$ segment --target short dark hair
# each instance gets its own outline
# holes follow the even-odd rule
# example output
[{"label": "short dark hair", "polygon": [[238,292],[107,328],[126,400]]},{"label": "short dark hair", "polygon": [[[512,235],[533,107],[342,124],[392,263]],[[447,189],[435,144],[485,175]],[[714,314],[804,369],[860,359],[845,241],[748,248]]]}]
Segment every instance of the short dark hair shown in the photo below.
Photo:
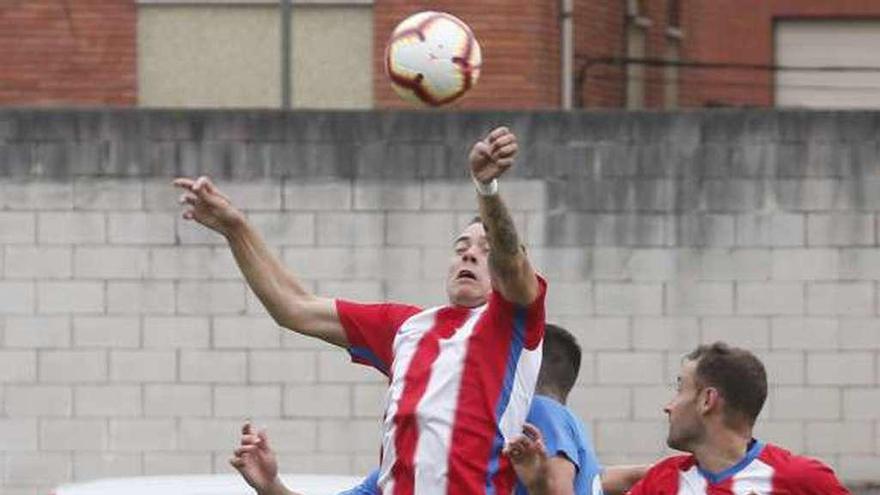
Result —
[{"label": "short dark hair", "polygon": [[543,344],[543,350],[542,363],[538,379],[538,388],[550,388],[563,395],[564,400],[573,387],[578,376],[581,362],[581,349],[575,337],[565,329],[556,325],[547,323],[545,327],[545,334]]},{"label": "short dark hair", "polygon": [[711,387],[716,388],[726,403],[725,416],[728,421],[744,419],[753,426],[766,400],[768,387],[765,368],[762,362],[753,354],[747,350],[719,342],[701,345],[685,357],[689,360],[696,362],[695,379],[699,388]]}]

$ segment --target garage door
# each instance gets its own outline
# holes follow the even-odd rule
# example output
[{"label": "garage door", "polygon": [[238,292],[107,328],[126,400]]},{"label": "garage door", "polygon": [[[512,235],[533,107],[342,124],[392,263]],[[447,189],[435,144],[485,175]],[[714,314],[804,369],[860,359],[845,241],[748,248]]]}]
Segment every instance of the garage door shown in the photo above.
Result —
[{"label": "garage door", "polygon": [[863,71],[777,71],[776,76],[776,88],[775,93],[777,106],[787,106],[829,108],[880,108],[880,21],[781,21],[776,23],[775,40],[776,64],[781,66],[832,67],[876,67],[877,70]]}]

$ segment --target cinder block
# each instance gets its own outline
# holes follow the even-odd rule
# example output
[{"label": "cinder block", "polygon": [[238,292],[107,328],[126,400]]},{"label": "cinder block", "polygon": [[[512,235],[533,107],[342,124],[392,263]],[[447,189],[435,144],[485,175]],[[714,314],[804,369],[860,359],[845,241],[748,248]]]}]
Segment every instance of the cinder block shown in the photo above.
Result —
[{"label": "cinder block", "polygon": [[849,483],[872,483],[876,481],[877,475],[877,466],[880,465],[880,455],[841,455],[839,463],[836,467],[837,475]]},{"label": "cinder block", "polygon": [[701,337],[702,343],[710,343],[718,341],[723,341],[729,344],[743,347],[750,350],[763,349],[768,349],[770,342],[769,320],[762,318],[749,318],[735,317],[733,318],[704,318],[701,323]]},{"label": "cinder block", "polygon": [[219,383],[244,383],[247,378],[247,356],[245,352],[239,351],[216,351],[186,350],[180,352],[180,380],[186,382]]},{"label": "cinder block", "polygon": [[806,452],[819,455],[838,454],[874,454],[874,425],[870,422],[848,422],[807,422],[806,427]]},{"label": "cinder block", "polygon": [[109,421],[109,449],[118,452],[134,452],[167,451],[174,450],[177,446],[177,434],[174,420],[170,419],[165,420],[157,419],[114,419]]},{"label": "cinder block", "polygon": [[558,316],[550,314],[548,318],[548,323],[556,323],[573,334],[584,349],[599,350],[624,350],[630,348],[630,322],[628,318],[622,317],[573,317]]},{"label": "cinder block", "polygon": [[173,349],[180,348],[207,348],[210,343],[210,317],[144,317],[143,342],[144,347],[151,348]]},{"label": "cinder block", "polygon": [[148,272],[149,254],[147,250],[135,248],[99,248],[77,247],[74,252],[74,274],[78,279],[89,278],[109,279],[120,278],[136,279],[145,277]]},{"label": "cinder block", "polygon": [[574,283],[566,282],[553,283],[552,290],[548,287],[545,304],[547,313],[554,315],[588,315],[593,313],[593,285],[589,282]]},{"label": "cinder block", "polygon": [[[23,278],[56,279],[69,278],[73,275],[72,248],[68,247],[24,246],[8,245],[5,250],[4,265],[4,271],[6,278]],[[0,221],[0,229],[2,229],[2,221]]]},{"label": "cinder block", "polygon": [[637,422],[627,421],[599,420],[595,432],[595,444],[597,452],[600,456],[604,453],[630,453],[655,454],[663,449],[667,432],[665,421],[641,421]]},{"label": "cinder block", "polygon": [[38,309],[42,313],[48,314],[57,313],[103,313],[106,293],[102,282],[50,282],[37,282]]},{"label": "cinder block", "polygon": [[578,387],[573,388],[568,398],[567,406],[573,410],[579,418],[588,421],[595,419],[625,419],[631,417],[631,411],[632,395],[629,388],[621,387]]},{"label": "cinder block", "polygon": [[176,295],[174,283],[170,282],[154,281],[108,281],[107,286],[107,312],[111,314],[131,314],[158,315],[175,313],[176,307]]},{"label": "cinder block", "polygon": [[267,417],[280,417],[282,412],[281,401],[282,394],[281,386],[265,385],[260,386],[252,385],[244,386],[217,386],[214,391],[213,402],[213,416],[218,417],[246,418]]},{"label": "cinder block", "polygon": [[73,206],[74,190],[72,182],[64,181],[56,182],[30,181],[4,182],[2,206],[6,209],[19,210],[71,210]]},{"label": "cinder block", "polygon": [[364,302],[373,301],[381,301],[385,299],[385,284],[378,280],[360,280],[356,281],[323,281],[318,283],[316,293],[328,297],[345,299]]},{"label": "cinder block", "polygon": [[3,450],[9,452],[21,452],[34,451],[38,450],[38,423],[36,419],[0,419],[0,445],[4,445]]},{"label": "cinder block", "polygon": [[598,282],[594,283],[595,313],[599,315],[658,315],[662,313],[663,288],[661,284],[640,284]]},{"label": "cinder block", "polygon": [[283,209],[296,211],[305,210],[349,210],[352,206],[352,184],[347,181],[336,180],[328,181],[315,181],[285,180],[283,194]]},{"label": "cinder block", "polygon": [[[477,202],[474,186],[470,182],[464,181],[444,181],[432,180],[430,181],[425,181],[422,186],[422,203],[425,210],[453,211],[460,210],[474,210]],[[508,185],[505,181],[505,194],[508,189]],[[519,197],[515,198],[519,201]]]},{"label": "cinder block", "polygon": [[271,318],[259,317],[214,317],[213,322],[213,345],[217,348],[276,348],[280,346],[280,339],[283,329],[279,328]]},{"label": "cinder block", "polygon": [[240,434],[241,422],[230,420],[196,419],[185,418],[179,421],[178,449],[186,451],[199,451],[208,450],[220,452],[227,456],[230,449],[234,445]]},{"label": "cinder block", "polygon": [[415,248],[375,248],[366,247],[355,249],[352,256],[353,265],[352,272],[340,278],[347,279],[382,279],[396,282],[400,280],[418,280],[420,276],[420,266],[421,258],[419,250]]},{"label": "cinder block", "polygon": [[114,348],[129,347],[138,347],[140,343],[140,319],[131,317],[74,317],[73,324],[74,345],[78,347],[110,347]]},{"label": "cinder block", "polygon": [[853,282],[831,283],[818,282],[807,284],[807,313],[813,315],[850,315],[854,316],[875,314],[876,310],[875,291],[875,284],[868,282]]},{"label": "cinder block", "polygon": [[12,383],[21,382],[32,382],[36,380],[37,374],[37,352],[32,350],[16,351],[0,350],[0,382]]},{"label": "cinder block", "polygon": [[688,250],[654,249],[633,249],[626,263],[627,278],[640,282],[658,282],[669,281],[692,275],[696,266],[696,259],[691,257],[693,253]]},{"label": "cinder block", "polygon": [[388,392],[388,386],[383,384],[358,384],[353,387],[353,416],[363,418],[373,418],[380,417],[384,412],[385,403]]},{"label": "cinder block", "polygon": [[149,272],[150,278],[161,279],[209,279],[212,275],[213,250],[209,247],[181,246],[163,248],[154,248],[150,250],[150,268]]},{"label": "cinder block", "polygon": [[250,383],[311,383],[316,381],[317,373],[317,361],[316,354],[312,351],[259,351],[255,350],[250,352],[248,363],[248,372]]},{"label": "cinder block", "polygon": [[[144,414],[149,417],[174,417],[178,416],[187,417],[193,416],[200,417],[211,416],[212,402],[211,386],[207,385],[161,384],[146,384],[144,388]],[[195,449],[195,446],[179,445],[183,449]],[[235,439],[234,435],[228,438]]]},{"label": "cinder block", "polygon": [[802,352],[767,352],[759,354],[759,358],[764,364],[766,371],[769,384],[788,385],[804,385],[806,381],[806,371],[805,358]]},{"label": "cinder block", "polygon": [[249,211],[270,210],[276,211],[281,209],[282,205],[282,185],[280,181],[272,180],[269,181],[263,180],[248,182],[227,182],[217,185],[238,209]]},{"label": "cinder block", "polygon": [[773,349],[783,349],[828,350],[837,348],[839,340],[839,320],[835,318],[811,317],[780,317],[771,319],[771,345]]},{"label": "cinder block", "polygon": [[329,212],[327,213],[318,213],[315,221],[317,232],[317,244],[321,246],[379,246],[384,244],[386,237],[385,223],[385,213],[346,213]]},{"label": "cinder block", "polygon": [[75,383],[102,382],[106,381],[108,374],[107,357],[104,351],[71,350],[69,351],[42,351],[39,362],[39,374],[41,382]]},{"label": "cinder block", "polygon": [[[73,184],[73,206],[79,210],[104,210],[121,211],[140,210],[144,207],[143,194],[143,184],[138,180],[101,179],[93,177],[76,180]],[[169,185],[164,186],[171,189]]]},{"label": "cinder block", "polygon": [[[580,282],[585,279],[594,280],[622,280],[625,276],[625,258],[622,253],[614,250],[575,248],[554,247],[552,248],[540,248],[530,250],[529,255],[531,261],[537,270],[547,279],[552,282]],[[611,251],[615,255],[609,260],[599,254]]]},{"label": "cinder block", "polygon": [[[203,453],[164,452],[160,451],[158,452],[145,452],[143,456],[144,474],[148,476],[168,476],[179,475],[210,474],[217,471],[212,471],[212,454],[207,452]],[[226,461],[228,466],[228,455]]]},{"label": "cinder block", "polygon": [[734,294],[733,284],[729,282],[711,282],[693,283],[686,282],[682,283],[666,283],[666,314],[673,315],[726,315],[733,314]]},{"label": "cinder block", "polygon": [[175,217],[169,213],[151,213],[139,212],[137,213],[108,213],[108,239],[110,243],[125,244],[175,244]]},{"label": "cinder block", "polygon": [[877,320],[874,318],[843,318],[838,321],[840,326],[839,333],[839,340],[841,349],[856,350],[880,350],[880,332],[877,327]]},{"label": "cinder block", "polygon": [[314,385],[286,385],[283,392],[283,409],[286,416],[321,418],[331,417],[336,418],[351,418],[351,387],[347,385],[335,385],[318,384]]},{"label": "cinder block", "polygon": [[320,452],[343,453],[355,452],[360,453],[375,453],[381,444],[380,421],[375,420],[357,420],[341,421],[325,420],[319,422],[318,435],[318,448]]},{"label": "cinder block", "polygon": [[649,353],[643,352],[637,353],[603,352],[598,355],[598,383],[603,384],[650,384],[663,383],[663,376],[664,362],[663,355],[659,353]]},{"label": "cinder block", "polygon": [[293,273],[304,279],[342,279],[351,278],[354,271],[354,248],[335,248],[329,247],[327,248],[284,248],[282,257],[284,265],[288,266]]},{"label": "cinder block", "polygon": [[263,237],[267,243],[273,246],[311,246],[315,244],[315,226],[316,218],[313,213],[288,213],[284,214],[274,213],[253,213],[248,216],[248,220],[252,225]]},{"label": "cinder block", "polygon": [[173,186],[170,179],[145,179],[142,186],[143,192],[143,209],[147,211],[166,211],[178,213],[183,211],[182,206],[178,203],[183,190]]},{"label": "cinder block", "polygon": [[785,420],[836,420],[841,418],[841,390],[837,388],[821,387],[792,387],[784,386],[772,388],[768,393],[772,399],[772,407],[771,414],[768,419]]},{"label": "cinder block", "polygon": [[771,251],[767,249],[739,249],[725,250],[714,249],[702,251],[694,256],[699,257],[700,267],[699,278],[706,280],[721,281],[750,281],[769,280],[771,272]]},{"label": "cinder block", "polygon": [[143,410],[141,402],[141,387],[137,385],[129,385],[123,386],[119,385],[107,386],[80,386],[75,388],[74,397],[75,415],[80,417],[93,416],[110,416],[115,417],[138,416],[142,415]]},{"label": "cinder block", "polygon": [[102,452],[98,453],[86,452],[74,452],[74,470],[78,479],[89,480],[137,476],[144,474],[141,468],[141,454],[126,454],[115,452]]},{"label": "cinder block", "polygon": [[735,223],[736,233],[736,242],[738,246],[747,247],[789,247],[804,246],[806,242],[806,221],[804,215],[779,213],[777,214],[745,214],[737,216]]},{"label": "cinder block", "polygon": [[880,279],[880,250],[873,248],[864,249],[858,248],[853,249],[845,248],[840,250],[840,278],[843,280],[876,280]]},{"label": "cinder block", "polygon": [[799,421],[779,421],[767,420],[760,416],[755,428],[755,437],[760,439],[765,442],[769,442],[777,445],[781,445],[793,452],[804,452],[804,424]]},{"label": "cinder block", "polygon": [[20,243],[31,244],[37,241],[36,228],[36,214],[32,212],[0,212],[0,242],[7,244],[15,244]]},{"label": "cinder block", "polygon": [[832,209],[835,205],[835,199],[839,195],[840,181],[831,179],[801,179],[797,180],[778,180],[773,183],[778,208],[788,211],[823,211]]},{"label": "cinder block", "polygon": [[862,214],[845,212],[847,213],[819,214],[810,214],[807,219],[807,243],[811,246],[840,246],[844,247],[863,246],[874,246],[876,237],[875,226],[875,219],[873,214]]},{"label": "cinder block", "polygon": [[33,314],[36,304],[36,292],[34,282],[22,282],[0,281],[0,314]]},{"label": "cinder block", "polygon": [[110,379],[115,382],[159,382],[174,381],[177,375],[177,361],[176,354],[172,351],[126,350],[113,350],[110,354]]},{"label": "cinder block", "polygon": [[244,313],[245,307],[245,288],[242,282],[219,282],[180,282],[177,288],[177,306],[179,314],[190,315],[206,315],[237,314]]},{"label": "cinder block", "polygon": [[66,450],[104,450],[107,445],[106,421],[102,419],[47,419],[40,422],[40,443],[41,449],[49,451]]},{"label": "cinder block", "polygon": [[188,245],[202,245],[223,246],[227,245],[226,238],[214,231],[197,223],[193,220],[188,220],[181,217],[181,216],[174,217],[176,237],[176,244],[187,246]]},{"label": "cinder block", "polygon": [[100,244],[106,242],[107,238],[105,227],[105,217],[104,213],[84,212],[46,212],[38,214],[38,240],[40,244]]},{"label": "cinder block", "polygon": [[450,213],[388,213],[387,218],[386,238],[388,246],[419,246],[434,247],[452,244],[458,233],[455,222],[455,216]]},{"label": "cinder block", "polygon": [[662,386],[644,387],[636,387],[632,389],[633,401],[633,417],[638,420],[651,420],[655,421],[660,420],[666,417],[663,408],[671,401],[675,394],[675,389],[670,379],[670,383]]},{"label": "cinder block", "polygon": [[318,352],[318,383],[359,383],[382,382],[387,380],[384,376],[369,366],[356,365],[350,362],[350,358],[347,352],[335,348],[332,350]]},{"label": "cinder block", "polygon": [[816,352],[809,352],[807,356],[807,380],[809,384],[820,385],[870,385],[875,384],[874,354],[866,352],[848,352],[844,353]]},{"label": "cinder block", "polygon": [[875,420],[880,419],[880,410],[877,406],[880,402],[880,388],[847,388],[843,390],[843,418],[848,421],[857,420]]},{"label": "cinder block", "polygon": [[680,317],[676,318],[664,317],[635,317],[633,321],[633,346],[635,350],[652,350],[659,351],[673,349],[683,351],[687,351],[694,348],[700,342],[698,320],[694,317]]},{"label": "cinder block", "polygon": [[413,281],[396,281],[386,285],[386,299],[392,301],[399,301],[425,308],[446,304],[448,299],[443,280],[415,280]]},{"label": "cinder block", "polygon": [[72,393],[70,388],[59,386],[29,385],[7,385],[5,391],[5,412],[10,417],[27,417],[38,416],[45,417],[70,416],[72,412]]},{"label": "cinder block", "polygon": [[5,346],[9,348],[19,347],[32,348],[46,348],[69,347],[71,342],[70,319],[67,317],[7,316],[5,326]]},{"label": "cinder block", "polygon": [[294,419],[296,420],[278,419],[268,419],[257,423],[256,427],[266,429],[269,436],[275,443],[276,448],[280,451],[295,453],[306,452],[314,454],[318,451],[317,445],[318,429],[318,425],[312,420]]},{"label": "cinder block", "polygon": [[676,246],[687,247],[726,247],[736,245],[736,231],[735,226],[736,216],[732,214],[708,214],[701,212],[688,212],[684,214],[679,214],[675,216],[668,216],[666,224],[668,244]]},{"label": "cinder block", "polygon": [[701,191],[702,195],[701,201],[708,211],[731,212],[761,210],[767,197],[764,182],[752,180],[708,180],[703,183]]},{"label": "cinder block", "polygon": [[805,289],[801,283],[791,282],[777,282],[769,283],[745,282],[737,285],[736,290],[737,305],[736,312],[745,315],[765,315],[769,316],[780,315],[798,315],[804,313]]},{"label": "cinder block", "polygon": [[420,182],[393,181],[373,182],[362,181],[354,183],[353,200],[353,210],[417,210],[421,208],[422,186]]},{"label": "cinder block", "polygon": [[[39,486],[43,484],[53,485],[72,480],[72,453],[45,452],[6,454],[6,486]],[[29,489],[25,493],[35,493]],[[7,493],[4,486],[4,495]]]},{"label": "cinder block", "polygon": [[839,276],[839,251],[831,249],[780,249],[773,252],[773,262],[772,279],[785,281],[796,280],[836,280]]}]

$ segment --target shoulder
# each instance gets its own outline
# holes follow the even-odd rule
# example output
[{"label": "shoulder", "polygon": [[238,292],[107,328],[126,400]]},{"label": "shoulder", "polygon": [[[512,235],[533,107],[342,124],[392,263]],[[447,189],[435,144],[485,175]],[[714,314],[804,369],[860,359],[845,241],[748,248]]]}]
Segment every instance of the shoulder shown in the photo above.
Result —
[{"label": "shoulder", "polygon": [[645,494],[664,493],[664,491],[677,490],[680,477],[680,472],[689,470],[696,464],[693,455],[677,455],[665,458],[657,462],[647,471],[645,475],[632,489],[629,494]]},{"label": "shoulder", "polygon": [[759,458],[774,470],[774,478],[777,482],[794,487],[807,488],[829,494],[848,493],[841,485],[832,468],[818,459],[796,455],[785,449],[778,446],[767,444]]}]

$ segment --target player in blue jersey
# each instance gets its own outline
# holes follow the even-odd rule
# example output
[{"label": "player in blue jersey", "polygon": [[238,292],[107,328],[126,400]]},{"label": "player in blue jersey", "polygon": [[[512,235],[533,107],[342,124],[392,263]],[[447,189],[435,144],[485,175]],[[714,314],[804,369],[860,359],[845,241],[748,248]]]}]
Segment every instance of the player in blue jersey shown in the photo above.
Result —
[{"label": "player in blue jersey", "polygon": [[[543,494],[611,495],[624,493],[642,477],[648,466],[619,466],[602,469],[594,453],[590,439],[582,423],[564,404],[575,382],[580,368],[581,350],[574,337],[563,328],[547,323],[545,330],[542,362],[535,394],[526,421],[540,431],[546,452],[553,454],[547,464]],[[249,425],[245,425],[241,439],[241,445],[230,462],[260,495],[297,495],[282,485],[277,475],[278,469],[264,432],[254,433]],[[375,495],[379,493],[377,484],[378,474],[376,469],[361,484],[339,495]],[[518,482],[515,495],[527,495],[526,487]]]}]

